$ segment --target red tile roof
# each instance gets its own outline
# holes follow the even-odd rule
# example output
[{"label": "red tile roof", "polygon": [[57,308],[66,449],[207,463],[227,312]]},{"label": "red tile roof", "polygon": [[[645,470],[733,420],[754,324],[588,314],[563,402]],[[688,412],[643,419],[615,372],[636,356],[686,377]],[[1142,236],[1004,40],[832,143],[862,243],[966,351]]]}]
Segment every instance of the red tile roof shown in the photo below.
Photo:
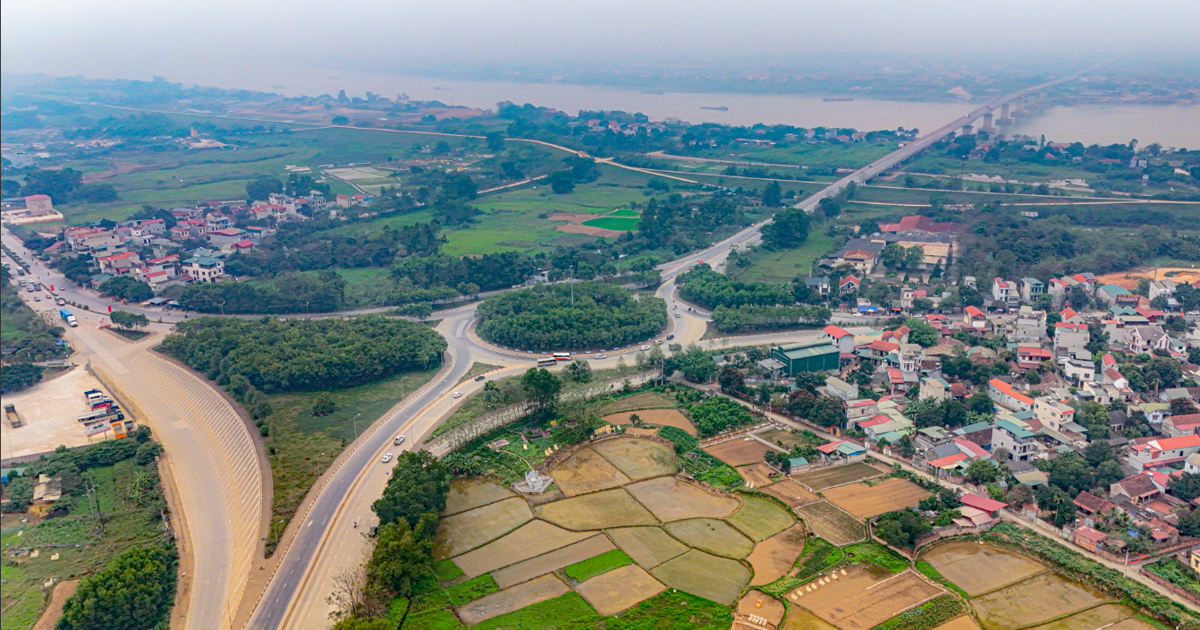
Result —
[{"label": "red tile roof", "polygon": [[835,325],[828,325],[822,331],[836,339],[852,334],[847,331]]},{"label": "red tile roof", "polygon": [[959,499],[963,504],[972,507],[991,513],[1008,506],[1008,504],[974,494],[970,493],[966,493]]},{"label": "red tile roof", "polygon": [[974,318],[984,317],[984,314],[981,310],[974,306],[968,306],[965,310],[967,314]]},{"label": "red tile roof", "polygon": [[1074,530],[1074,535],[1081,538],[1091,541],[1093,543],[1099,543],[1108,537],[1105,534],[1089,526],[1082,526]]}]

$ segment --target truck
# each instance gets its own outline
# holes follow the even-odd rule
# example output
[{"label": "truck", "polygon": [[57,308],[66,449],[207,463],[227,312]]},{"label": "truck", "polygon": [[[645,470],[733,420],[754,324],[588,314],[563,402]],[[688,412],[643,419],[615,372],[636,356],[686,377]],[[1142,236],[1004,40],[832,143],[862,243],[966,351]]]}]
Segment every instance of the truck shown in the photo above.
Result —
[{"label": "truck", "polygon": [[77,321],[74,315],[69,311],[65,309],[60,309],[59,311],[61,319],[65,322],[71,327],[77,327],[78,325]]}]

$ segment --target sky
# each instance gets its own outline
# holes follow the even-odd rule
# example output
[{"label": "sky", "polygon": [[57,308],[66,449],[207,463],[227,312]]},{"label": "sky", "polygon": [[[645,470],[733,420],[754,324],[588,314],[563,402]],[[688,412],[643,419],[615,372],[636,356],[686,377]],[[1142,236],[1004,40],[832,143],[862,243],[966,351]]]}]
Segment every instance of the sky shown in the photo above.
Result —
[{"label": "sky", "polygon": [[1147,51],[1165,56],[1200,53],[1200,0],[1009,0],[982,2],[955,0],[668,0],[612,0],[586,3],[560,0],[425,0],[334,2],[311,0],[5,0],[0,5],[0,71],[131,78],[209,76],[223,68],[309,67],[322,70],[374,68],[401,72],[406,65],[485,63],[682,63],[721,64],[761,58],[782,62],[814,53],[851,53],[1020,56],[1094,54]]}]

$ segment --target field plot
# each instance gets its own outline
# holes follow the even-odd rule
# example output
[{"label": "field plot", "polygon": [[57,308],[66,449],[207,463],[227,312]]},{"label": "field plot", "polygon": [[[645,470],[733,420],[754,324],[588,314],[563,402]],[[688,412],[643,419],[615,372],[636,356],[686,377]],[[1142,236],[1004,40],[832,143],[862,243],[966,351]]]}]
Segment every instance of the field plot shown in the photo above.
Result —
[{"label": "field plot", "polygon": [[791,527],[757,544],[751,554],[746,558],[754,570],[751,586],[758,586],[771,583],[789,572],[802,552],[805,544],[806,530],[804,524],[798,523]]},{"label": "field plot", "polygon": [[819,501],[796,508],[797,513],[803,518],[808,528],[821,537],[837,546],[841,546],[865,539],[865,528],[864,524],[842,510],[825,501]]},{"label": "field plot", "polygon": [[551,474],[558,486],[567,497],[628,484],[630,480],[599,454],[590,448],[582,448],[555,467]]},{"label": "field plot", "polygon": [[1023,627],[1103,602],[1105,598],[1081,585],[1067,580],[1055,573],[1044,573],[1003,589],[972,599],[969,604],[975,609],[984,630],[1003,630],[1009,628]]},{"label": "field plot", "polygon": [[643,423],[660,426],[670,426],[678,428],[693,436],[698,436],[695,425],[680,412],[674,409],[643,409],[639,411],[616,413],[607,415],[602,418],[607,423],[617,425],[627,425],[632,423],[630,416],[636,414]]},{"label": "field plot", "polygon": [[667,523],[664,527],[670,534],[687,545],[721,556],[733,558],[745,558],[753,549],[753,543],[736,529],[723,521],[712,519],[699,518]]},{"label": "field plot", "polygon": [[796,519],[783,508],[769,500],[751,496],[742,496],[742,507],[729,518],[728,522],[754,541],[758,542],[766,539],[786,529],[794,524]]},{"label": "field plot", "polygon": [[783,448],[790,449],[794,447],[803,445],[809,443],[801,437],[793,434],[789,431],[773,428],[756,433],[758,437],[774,444],[781,444]]},{"label": "field plot", "polygon": [[780,630],[839,630],[838,628],[803,608],[797,605],[791,605]]},{"label": "field plot", "polygon": [[653,576],[668,586],[726,605],[731,605],[749,581],[750,573],[742,564],[734,560],[719,557],[697,550],[690,551],[651,570]]},{"label": "field plot", "polygon": [[921,578],[919,574],[909,571],[894,575],[882,568],[874,565],[853,565],[847,569],[844,577],[793,591],[788,597],[791,602],[803,606],[843,630],[867,630],[924,601],[946,592]]},{"label": "field plot", "polygon": [[593,227],[609,230],[622,231],[636,231],[640,223],[640,217],[636,218],[617,217],[610,215],[599,218],[583,221],[583,225]]},{"label": "field plot", "polygon": [[981,630],[975,622],[973,618],[968,615],[963,615],[934,628],[934,630]]},{"label": "field plot", "polygon": [[497,538],[532,520],[533,515],[524,499],[516,496],[498,502],[440,519],[437,534],[434,541],[434,554],[436,558],[442,559],[463,553]]},{"label": "field plot", "polygon": [[635,500],[621,487],[549,503],[539,508],[538,517],[563,528],[577,531],[641,525],[657,525],[658,521],[639,503]]},{"label": "field plot", "polygon": [[516,495],[510,490],[490,481],[475,479],[453,479],[450,483],[450,487],[443,516],[466,511],[505,499]]},{"label": "field plot", "polygon": [[903,479],[891,478],[871,487],[862,482],[828,489],[823,492],[826,499],[859,518],[866,519],[887,512],[908,507],[916,507],[919,502],[930,495],[928,491],[913,483]]},{"label": "field plot", "polygon": [[767,451],[772,449],[764,444],[752,438],[747,437],[729,440],[703,449],[707,453],[734,467],[762,462]]},{"label": "field plot", "polygon": [[939,545],[921,555],[921,559],[927,561],[952,583],[973,596],[1000,588],[1027,578],[1046,569],[1044,565],[1020,554],[1002,549],[973,542],[951,542]]},{"label": "field plot", "polygon": [[794,508],[821,500],[818,496],[810,491],[802,485],[791,479],[786,478],[773,484],[758,488],[762,491],[772,495],[782,500],[790,506]]},{"label": "field plot", "polygon": [[669,445],[653,440],[621,437],[623,438],[607,439],[596,443],[591,447],[631,480],[639,480],[677,472],[676,458],[673,448]]},{"label": "field plot", "polygon": [[869,464],[857,462],[852,464],[841,465],[793,475],[792,478],[801,483],[813,491],[820,491],[832,487],[883,475],[884,473]]},{"label": "field plot", "polygon": [[[1033,630],[1091,630],[1108,627],[1133,617],[1134,611],[1118,604],[1110,604],[1095,607],[1056,621],[1038,626]],[[1134,622],[1143,623],[1139,620],[1133,619]]]},{"label": "field plot", "polygon": [[613,529],[606,532],[613,542],[636,562],[640,566],[649,569],[657,566],[688,551],[688,547],[666,533],[663,529],[656,527],[632,527]]},{"label": "field plot", "polygon": [[1104,630],[1160,630],[1160,627],[1134,617],[1131,617],[1110,626]]},{"label": "field plot", "polygon": [[476,624],[484,620],[568,593],[570,590],[560,579],[553,575],[546,575],[539,578],[493,593],[472,601],[458,608],[457,613],[460,619],[467,624]]},{"label": "field plot", "polygon": [[454,558],[455,564],[470,578],[552,551],[590,537],[591,533],[570,532],[540,520],[534,520],[501,538],[460,556]]},{"label": "field plot", "polygon": [[615,549],[614,545],[607,537],[598,534],[579,542],[524,561],[493,572],[492,575],[498,586],[502,589],[557,570]]},{"label": "field plot", "polygon": [[575,590],[604,616],[614,615],[631,607],[664,591],[667,588],[638,565],[626,565],[587,580],[577,585]]},{"label": "field plot", "polygon": [[654,514],[662,522],[698,517],[721,518],[728,517],[740,506],[740,502],[734,498],[714,495],[697,486],[680,480],[672,476],[666,476],[627,485],[625,489]]},{"label": "field plot", "polygon": [[738,467],[737,471],[748,483],[753,484],[753,487],[761,489],[764,486],[772,484],[775,481],[769,477],[774,471],[763,463],[757,463]]},{"label": "field plot", "polygon": [[[660,394],[652,392],[645,392],[617,400],[604,406],[599,413],[603,415],[611,415],[629,411],[660,408],[674,408],[676,403]],[[644,419],[646,416],[638,415]],[[608,418],[603,418],[608,422]]]}]

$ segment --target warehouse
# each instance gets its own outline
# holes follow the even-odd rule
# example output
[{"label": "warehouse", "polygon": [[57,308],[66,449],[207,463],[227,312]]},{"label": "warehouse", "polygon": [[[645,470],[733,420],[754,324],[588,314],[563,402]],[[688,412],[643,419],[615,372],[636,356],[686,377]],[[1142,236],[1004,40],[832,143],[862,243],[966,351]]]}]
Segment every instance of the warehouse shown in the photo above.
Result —
[{"label": "warehouse", "polygon": [[832,371],[839,369],[839,349],[826,339],[822,339],[801,343],[785,345],[773,348],[770,356],[784,364],[784,369],[790,377],[802,372]]}]

